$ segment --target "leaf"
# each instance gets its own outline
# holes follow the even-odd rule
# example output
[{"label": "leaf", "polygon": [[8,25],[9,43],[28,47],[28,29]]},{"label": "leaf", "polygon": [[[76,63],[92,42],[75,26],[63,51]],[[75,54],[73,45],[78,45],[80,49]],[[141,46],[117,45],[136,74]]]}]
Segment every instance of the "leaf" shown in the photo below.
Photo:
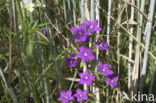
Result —
[{"label": "leaf", "polygon": [[41,36],[41,37],[47,41],[49,41],[45,35],[38,31],[35,32]]},{"label": "leaf", "polygon": [[33,26],[32,29],[34,29],[37,25],[39,21],[38,19]]},{"label": "leaf", "polygon": [[51,23],[44,23],[42,24],[41,24],[37,27],[42,27]]}]

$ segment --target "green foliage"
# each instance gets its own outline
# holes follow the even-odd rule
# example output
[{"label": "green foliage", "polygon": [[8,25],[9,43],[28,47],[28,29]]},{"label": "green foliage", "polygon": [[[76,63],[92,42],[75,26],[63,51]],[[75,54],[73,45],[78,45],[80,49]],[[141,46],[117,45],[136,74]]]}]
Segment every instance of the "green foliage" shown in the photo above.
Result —
[{"label": "green foliage", "polygon": [[[70,29],[75,23],[78,27],[80,24],[80,14],[81,10],[79,8],[79,0],[71,1],[71,9],[69,9],[67,0],[64,1],[66,9],[63,8],[63,0],[59,1],[55,0],[54,1],[48,0],[45,7],[38,5],[36,6],[34,11],[30,13],[20,4],[21,0],[14,0],[17,2],[13,5],[16,6],[17,10],[12,9],[14,14],[18,17],[12,19],[13,23],[12,36],[12,66],[11,70],[7,65],[9,64],[9,22],[10,24],[9,15],[9,7],[13,7],[5,0],[1,0],[0,3],[0,67],[2,67],[6,78],[6,80],[13,89],[16,95],[16,97],[19,103],[48,103],[45,97],[47,95],[46,93],[45,84],[47,84],[47,89],[49,97],[49,103],[58,103],[57,99],[60,95],[60,91],[67,91],[71,87],[75,94],[76,88],[84,88],[76,81],[74,81],[72,86],[72,81],[66,79],[69,78],[74,78],[79,79],[78,73],[74,76],[76,72],[81,72],[84,65],[83,61],[79,61],[77,66],[74,68],[69,67],[66,63],[65,58],[71,53],[77,54],[78,47],[82,45],[88,47],[88,43],[79,43],[75,42],[72,38],[72,33]],[[128,75],[128,60],[120,56],[119,64],[118,61],[118,57],[117,50],[120,49],[120,53],[128,58],[129,52],[129,37],[133,37],[133,41],[132,60],[136,59],[134,55],[136,49],[135,46],[137,42],[136,37],[137,25],[125,24],[121,24],[130,19],[129,17],[131,12],[130,9],[130,5],[127,4],[121,16],[121,23],[117,24],[118,14],[118,4],[124,7],[126,3],[120,0],[116,0],[112,2],[111,25],[110,41],[109,50],[109,55],[106,54],[106,51],[99,51],[99,59],[104,63],[109,63],[111,68],[115,73],[115,75],[119,75],[119,86],[115,89],[111,89],[108,84],[104,81],[106,77],[101,74],[103,73],[95,72],[94,73],[97,61],[91,61],[87,62],[87,67],[91,73],[96,76],[94,83],[100,90],[100,98],[101,102],[106,101],[108,103],[117,101],[116,100],[117,91],[122,94],[122,90],[128,93],[127,81]],[[108,36],[106,35],[107,29],[107,22],[108,0],[101,0],[99,9],[100,11],[100,26],[104,29],[100,32],[101,40],[106,41]],[[7,88],[0,76],[0,103],[13,103]],[[154,64],[156,63],[154,59],[149,55],[148,63],[147,67],[146,86],[145,92],[148,93],[149,88],[153,73]],[[155,29],[156,25],[156,12],[154,17],[150,43],[150,51],[156,58],[156,33]],[[142,67],[142,63],[144,50],[142,47],[142,44],[144,47],[146,36],[142,33],[142,40],[139,44],[141,45],[141,55],[140,68]],[[95,103],[95,95],[91,92],[88,93],[89,99],[83,103]],[[96,34],[92,34],[92,44],[93,54],[96,55],[96,49],[95,45],[96,39]],[[145,14],[147,16],[150,2],[147,0],[145,7]],[[134,32],[132,36],[128,33],[131,26],[134,28]],[[119,46],[117,43],[118,37],[118,32],[121,33]],[[129,101],[120,99],[119,103],[129,103]],[[40,30],[45,29],[47,30],[47,35],[40,32]],[[147,21],[148,20],[144,19],[143,24],[143,31]],[[88,0],[88,8],[90,13],[90,1]],[[75,11],[76,22],[74,20],[74,9]],[[138,22],[136,14],[135,16],[135,21]],[[64,18],[64,12],[68,13]],[[37,0],[32,1],[37,4]],[[135,9],[135,14],[139,13]],[[156,89],[152,92],[156,94]],[[109,92],[109,96],[107,96],[107,91]],[[73,103],[77,102],[74,99]]]}]

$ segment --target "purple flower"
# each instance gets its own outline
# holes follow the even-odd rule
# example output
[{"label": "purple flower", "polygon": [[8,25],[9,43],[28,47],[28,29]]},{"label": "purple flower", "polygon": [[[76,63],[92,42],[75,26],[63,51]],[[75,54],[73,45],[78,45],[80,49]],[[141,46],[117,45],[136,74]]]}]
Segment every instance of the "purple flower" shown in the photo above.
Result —
[{"label": "purple flower", "polygon": [[40,29],[39,31],[45,35],[47,38],[47,30],[45,29]]},{"label": "purple flower", "polygon": [[79,73],[79,75],[81,79],[79,80],[79,84],[83,84],[82,85],[85,83],[90,86],[92,84],[92,80],[96,77],[94,75],[90,75],[87,69],[85,72],[86,73]]},{"label": "purple flower", "polygon": [[94,60],[96,58],[94,57],[96,56],[92,55],[91,50],[91,48],[87,49],[83,46],[80,46],[79,48],[79,52],[76,56],[79,58],[81,58],[83,62],[87,62],[89,60]]},{"label": "purple flower", "polygon": [[86,40],[86,35],[88,35],[86,31],[85,30],[85,24],[82,24],[82,26],[81,24],[79,28],[75,27],[73,27],[70,29],[74,32],[74,36],[73,34],[72,38],[75,39],[76,42],[85,42]]},{"label": "purple flower", "polygon": [[43,29],[42,32],[45,36],[47,34],[47,30],[45,29]]},{"label": "purple flower", "polygon": [[88,98],[87,94],[87,90],[81,91],[82,90],[78,88],[76,91],[76,94],[74,94],[74,97],[76,97],[78,102],[82,102],[83,100],[87,100]]},{"label": "purple flower", "polygon": [[74,59],[74,54],[72,53],[71,52],[70,57],[65,57],[65,58],[67,65],[71,66],[72,67],[76,67],[76,65],[78,61],[79,60]]},{"label": "purple flower", "polygon": [[113,88],[117,87],[118,84],[117,83],[119,79],[119,77],[118,76],[114,77],[110,76],[105,79],[106,83],[110,84],[111,88]]},{"label": "purple flower", "polygon": [[61,94],[61,95],[58,99],[58,101],[62,101],[64,103],[68,103],[69,101],[74,99],[73,95],[72,97],[72,92],[73,91],[69,90],[66,92],[62,91]]},{"label": "purple flower", "polygon": [[94,32],[97,31],[101,31],[102,29],[103,28],[97,27],[98,25],[98,20],[94,20],[91,22],[86,19],[85,20],[85,24],[87,28],[87,31],[89,34]]},{"label": "purple flower", "polygon": [[102,73],[103,73],[104,76],[108,76],[113,74],[114,72],[113,71],[109,69],[109,64],[105,63],[107,64],[103,64],[101,63],[103,62],[99,61],[99,65],[98,70]]},{"label": "purple flower", "polygon": [[108,51],[109,50],[107,46],[108,46],[108,42],[103,42],[99,40],[96,42],[96,46],[99,47],[100,50],[104,50]]}]

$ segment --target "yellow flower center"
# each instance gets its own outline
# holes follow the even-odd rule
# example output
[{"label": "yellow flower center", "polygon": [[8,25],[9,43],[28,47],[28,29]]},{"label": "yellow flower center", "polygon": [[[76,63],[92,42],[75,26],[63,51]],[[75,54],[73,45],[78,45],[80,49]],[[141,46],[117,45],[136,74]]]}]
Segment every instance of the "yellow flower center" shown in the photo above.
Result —
[{"label": "yellow flower center", "polygon": [[73,61],[70,61],[70,65],[72,62]]},{"label": "yellow flower center", "polygon": [[28,6],[27,9],[30,10],[33,8],[30,6]]}]

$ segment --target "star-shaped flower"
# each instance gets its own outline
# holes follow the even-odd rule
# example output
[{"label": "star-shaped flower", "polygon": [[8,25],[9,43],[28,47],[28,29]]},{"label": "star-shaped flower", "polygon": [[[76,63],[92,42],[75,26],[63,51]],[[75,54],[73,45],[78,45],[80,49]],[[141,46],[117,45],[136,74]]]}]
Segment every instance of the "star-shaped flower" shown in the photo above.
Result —
[{"label": "star-shaped flower", "polygon": [[119,79],[119,77],[118,76],[112,77],[114,76],[110,76],[105,79],[106,83],[110,84],[111,88],[114,88],[118,86],[118,83],[117,83]]},{"label": "star-shaped flower", "polygon": [[94,20],[91,22],[86,19],[85,18],[85,23],[83,23],[87,26],[86,27],[88,34],[92,33],[96,31],[101,31],[102,29],[103,28],[97,27],[98,25],[98,20]]},{"label": "star-shaped flower", "polygon": [[79,73],[79,75],[81,79],[79,80],[79,84],[83,84],[81,85],[86,84],[90,86],[92,84],[92,80],[96,77],[94,75],[90,75],[87,69],[85,72],[86,73]]},{"label": "star-shaped flower", "polygon": [[96,42],[96,46],[99,47],[100,50],[104,50],[108,51],[109,50],[108,47],[108,42],[103,42],[99,40]]},{"label": "star-shaped flower", "polygon": [[92,55],[91,48],[87,49],[83,46],[80,46],[79,48],[79,52],[76,56],[79,58],[81,58],[83,62],[87,62],[89,60],[94,60],[96,58],[94,57],[96,56]]},{"label": "star-shaped flower", "polygon": [[71,66],[72,67],[76,67],[76,65],[78,61],[79,60],[74,59],[74,54],[72,53],[71,52],[70,57],[65,57],[65,58],[67,65]]},{"label": "star-shaped flower", "polygon": [[32,12],[34,9],[35,4],[31,2],[33,1],[31,0],[27,0],[29,1],[24,0],[24,7],[30,12]]},{"label": "star-shaped flower", "polygon": [[62,91],[61,94],[61,95],[58,99],[58,101],[62,101],[64,103],[68,103],[69,101],[74,99],[73,95],[72,97],[72,92],[73,91],[69,90],[66,92]]},{"label": "star-shaped flower", "polygon": [[87,94],[87,90],[82,91],[81,89],[77,88],[76,93],[75,95],[74,93],[74,97],[76,97],[78,102],[82,102],[83,100],[87,100],[88,98]]},{"label": "star-shaped flower", "polygon": [[108,76],[113,74],[114,72],[113,71],[109,69],[109,64],[108,63],[104,64],[103,65],[101,61],[99,61],[99,63],[98,70],[102,73],[103,73],[104,76]]},{"label": "star-shaped flower", "polygon": [[85,30],[85,24],[82,24],[82,26],[81,24],[79,28],[75,27],[72,27],[71,29],[74,33],[75,34],[71,37],[77,42],[85,42],[86,40],[86,35],[88,35],[86,31]]}]

